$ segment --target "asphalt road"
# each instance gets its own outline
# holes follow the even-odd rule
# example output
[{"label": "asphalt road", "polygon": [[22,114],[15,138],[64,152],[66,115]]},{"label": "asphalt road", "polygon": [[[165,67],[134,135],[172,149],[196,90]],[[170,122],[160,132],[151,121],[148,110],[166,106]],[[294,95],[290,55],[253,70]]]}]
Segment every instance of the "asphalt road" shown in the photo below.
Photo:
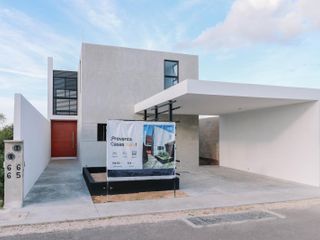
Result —
[{"label": "asphalt road", "polygon": [[273,239],[282,240],[316,240],[320,239],[320,206],[313,206],[302,209],[291,209],[271,210],[274,212],[285,216],[285,218],[278,218],[265,220],[241,222],[242,223],[232,223],[216,225],[198,228],[193,227],[182,220],[166,221],[157,223],[125,225],[126,226],[108,226],[101,228],[95,228],[76,231],[69,231],[41,234],[18,235],[9,237],[1,238],[0,239],[13,240],[31,239],[29,240],[57,239],[61,240],[68,239],[75,239],[96,240],[100,239],[117,240],[139,240],[150,239],[154,240],[163,239],[170,239],[179,240],[194,239],[199,240],[206,239],[249,240],[253,239],[256,240],[269,240]]}]

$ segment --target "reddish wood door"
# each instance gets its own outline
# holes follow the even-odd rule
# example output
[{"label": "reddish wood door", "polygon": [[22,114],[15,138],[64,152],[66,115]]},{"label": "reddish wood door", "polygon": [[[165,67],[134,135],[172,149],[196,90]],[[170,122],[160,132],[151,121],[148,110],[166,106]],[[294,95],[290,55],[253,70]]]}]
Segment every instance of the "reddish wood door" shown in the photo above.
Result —
[{"label": "reddish wood door", "polygon": [[54,157],[76,157],[77,155],[77,122],[75,121],[52,121],[51,124],[51,156]]}]

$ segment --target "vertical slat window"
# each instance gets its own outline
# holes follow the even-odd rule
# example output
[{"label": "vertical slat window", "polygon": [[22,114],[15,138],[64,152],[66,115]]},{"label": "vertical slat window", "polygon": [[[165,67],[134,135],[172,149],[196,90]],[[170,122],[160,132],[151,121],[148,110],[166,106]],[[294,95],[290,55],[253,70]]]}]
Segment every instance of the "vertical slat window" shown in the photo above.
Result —
[{"label": "vertical slat window", "polygon": [[66,71],[54,70],[53,73],[53,115],[77,115],[77,72],[71,71]]},{"label": "vertical slat window", "polygon": [[178,83],[179,81],[179,62],[177,61],[169,60],[165,60],[164,63],[164,88],[166,89]]}]

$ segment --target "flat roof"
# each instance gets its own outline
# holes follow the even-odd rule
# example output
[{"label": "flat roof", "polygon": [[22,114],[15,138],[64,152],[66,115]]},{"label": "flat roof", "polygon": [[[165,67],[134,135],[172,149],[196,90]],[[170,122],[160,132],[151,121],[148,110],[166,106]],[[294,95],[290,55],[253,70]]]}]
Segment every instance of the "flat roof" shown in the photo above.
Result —
[{"label": "flat roof", "polygon": [[127,47],[112,45],[99,44],[95,43],[82,42],[81,47],[81,48],[85,47],[85,46],[110,48],[117,49],[131,50],[143,52],[149,52],[166,54],[181,55],[196,57],[198,58],[198,55],[186,53],[179,52],[165,51],[151,49],[135,48]]},{"label": "flat roof", "polygon": [[175,106],[181,106],[181,108],[175,111],[175,114],[198,115],[216,115],[264,108],[280,106],[298,103],[320,100],[320,89],[314,89],[290,87],[273,86],[249,84],[221,82],[187,79],[171,87],[135,104],[134,109],[135,113],[141,113],[145,110],[164,103],[170,100],[176,100]]}]

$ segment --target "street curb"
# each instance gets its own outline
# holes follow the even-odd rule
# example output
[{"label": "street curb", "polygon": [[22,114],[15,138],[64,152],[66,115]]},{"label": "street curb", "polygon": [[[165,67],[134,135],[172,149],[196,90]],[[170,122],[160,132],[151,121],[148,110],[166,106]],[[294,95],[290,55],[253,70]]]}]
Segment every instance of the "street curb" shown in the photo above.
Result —
[{"label": "street curb", "polygon": [[224,213],[228,213],[258,210],[264,210],[264,211],[289,208],[297,209],[302,208],[307,208],[316,205],[320,205],[320,198],[309,198],[311,199],[295,200],[276,202],[262,203],[225,207],[209,208],[175,211],[156,213],[129,215],[106,217],[101,217],[77,220],[72,220],[35,224],[22,224],[4,226],[0,227],[0,237],[7,236],[31,234],[32,233],[44,233],[62,231],[64,230],[75,231],[83,229],[96,228],[110,226],[129,225],[143,223],[154,223],[164,221],[170,221],[179,220],[194,216],[203,216],[214,215]]}]

